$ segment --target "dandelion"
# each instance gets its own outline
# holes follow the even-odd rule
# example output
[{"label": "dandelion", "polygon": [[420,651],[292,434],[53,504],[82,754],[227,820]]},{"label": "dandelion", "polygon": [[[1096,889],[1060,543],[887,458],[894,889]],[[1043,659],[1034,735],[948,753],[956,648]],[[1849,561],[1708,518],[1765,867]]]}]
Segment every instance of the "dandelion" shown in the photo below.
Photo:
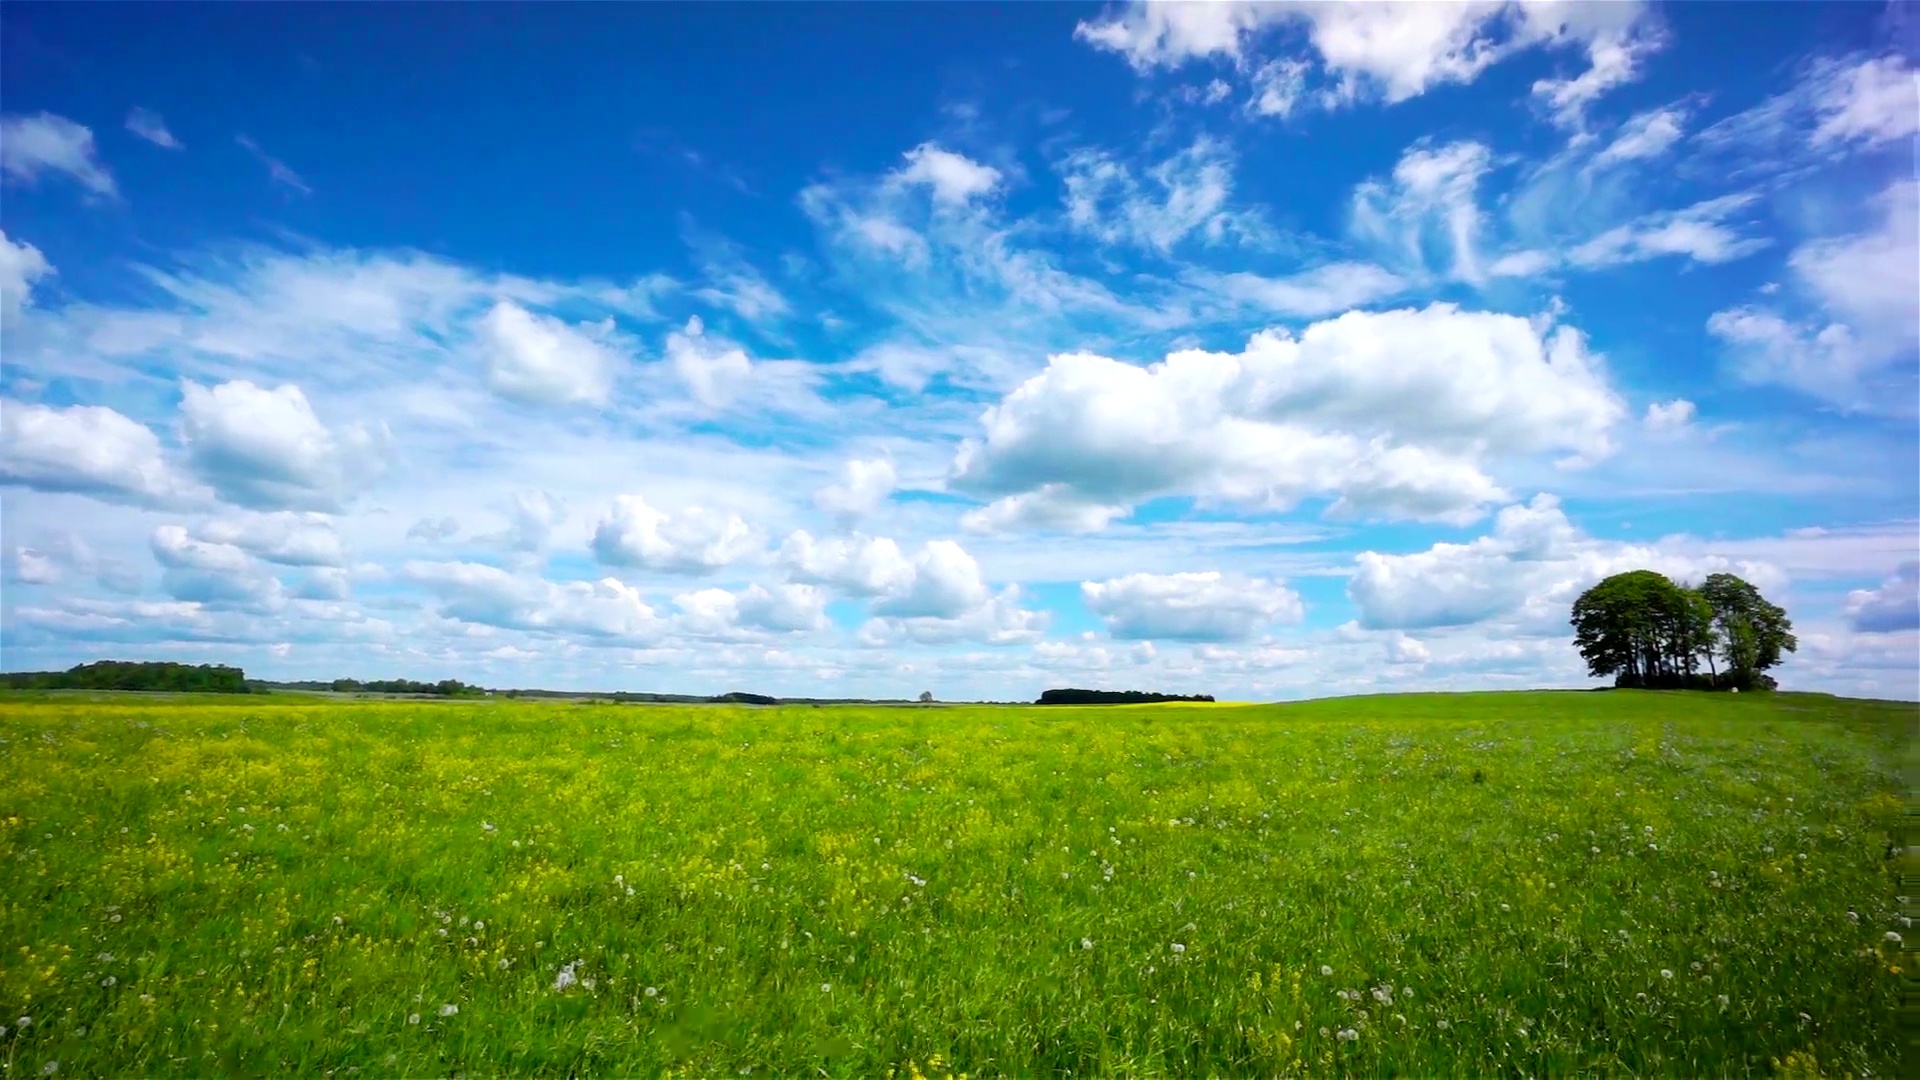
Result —
[{"label": "dandelion", "polygon": [[644,995],[649,998],[653,998],[658,996],[658,988],[653,986],[649,986],[644,989]]},{"label": "dandelion", "polygon": [[1670,969],[1660,969],[1660,975],[1663,979],[1668,980],[1672,979],[1674,974]]},{"label": "dandelion", "polygon": [[575,985],[578,980],[575,974],[575,968],[579,961],[575,961],[560,968],[552,988],[557,992],[562,992]]},{"label": "dandelion", "polygon": [[448,1003],[439,1007],[439,1015],[443,1018],[451,1017],[458,1014],[459,1010],[458,1006],[454,1004]]},{"label": "dandelion", "polygon": [[1088,950],[1092,949],[1094,944],[1091,938],[1083,937],[1080,943],[1082,950]]},{"label": "dandelion", "polygon": [[1175,954],[1184,954],[1186,947],[1184,944],[1176,942],[1177,943],[1172,943],[1171,948]]},{"label": "dandelion", "polygon": [[1902,944],[1903,940],[1902,935],[1894,931],[1887,931],[1884,936],[1885,940],[1889,943],[1897,945]]},{"label": "dandelion", "polygon": [[1333,968],[1329,965],[1322,964],[1320,971],[1323,976],[1331,976],[1333,973]]},{"label": "dandelion", "polygon": [[490,822],[483,822],[482,825],[483,831],[490,833],[496,831],[496,826]]},{"label": "dandelion", "polygon": [[52,1076],[58,1072],[59,1064],[57,1060],[50,1060],[43,1065],[41,1072],[42,1076]]},{"label": "dandelion", "polygon": [[1436,1022],[1436,1027],[1440,1030],[1444,1031],[1450,1029],[1450,1022],[1445,1019],[1441,1019]]},{"label": "dandelion", "polygon": [[502,956],[498,962],[498,966],[501,970],[505,970],[509,969],[512,963],[512,959]]},{"label": "dandelion", "polygon": [[1391,1005],[1393,1001],[1393,988],[1388,983],[1372,989],[1371,994],[1375,1000],[1385,1005]]},{"label": "dandelion", "polygon": [[822,993],[831,993],[831,983],[823,983],[820,988]]},{"label": "dandelion", "polygon": [[1359,1036],[1358,1032],[1352,1028],[1347,1028],[1339,1031],[1336,1036],[1339,1041],[1344,1042],[1353,1042],[1358,1040]]},{"label": "dandelion", "polygon": [[1590,850],[1592,854],[1596,855],[1600,854],[1601,849],[1597,846],[1591,846]]},{"label": "dandelion", "polygon": [[104,988],[111,988],[117,984],[117,977],[109,975],[101,980],[100,985]]},{"label": "dandelion", "polygon": [[96,960],[100,962],[107,963],[113,962],[115,958],[113,954],[109,952],[104,952],[97,955]]},{"label": "dandelion", "polygon": [[419,1013],[410,1013],[407,1018],[407,1024],[412,1025],[418,1025],[421,1018]]},{"label": "dandelion", "polygon": [[29,1028],[33,1023],[33,1018],[30,1016],[22,1016],[17,1019],[16,1024],[19,1029],[23,1030]]},{"label": "dandelion", "polygon": [[1510,912],[1511,908],[1509,904],[1505,903],[1500,904],[1500,908],[1502,912]]},{"label": "dandelion", "polygon": [[486,929],[485,921],[477,920],[473,924],[473,929],[478,932]]},{"label": "dandelion", "polygon": [[1724,994],[1716,996],[1716,1001],[1719,1007],[1723,1010],[1729,1007],[1730,1003],[1729,995]]},{"label": "dandelion", "polygon": [[1855,911],[1850,910],[1846,913],[1850,922],[1857,924],[1860,920],[1859,914]]}]

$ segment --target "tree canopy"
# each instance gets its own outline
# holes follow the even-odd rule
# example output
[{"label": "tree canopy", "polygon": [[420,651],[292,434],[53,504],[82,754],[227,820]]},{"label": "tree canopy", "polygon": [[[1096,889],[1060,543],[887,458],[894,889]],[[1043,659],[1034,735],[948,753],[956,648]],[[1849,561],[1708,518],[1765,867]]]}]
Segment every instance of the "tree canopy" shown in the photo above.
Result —
[{"label": "tree canopy", "polygon": [[1586,591],[1573,604],[1572,615],[1575,643],[1594,677],[1614,676],[1616,686],[1770,689],[1774,681],[1764,673],[1798,647],[1785,611],[1765,600],[1756,587],[1733,574],[1710,574],[1698,588],[1687,587],[1649,569],[1612,575]]}]

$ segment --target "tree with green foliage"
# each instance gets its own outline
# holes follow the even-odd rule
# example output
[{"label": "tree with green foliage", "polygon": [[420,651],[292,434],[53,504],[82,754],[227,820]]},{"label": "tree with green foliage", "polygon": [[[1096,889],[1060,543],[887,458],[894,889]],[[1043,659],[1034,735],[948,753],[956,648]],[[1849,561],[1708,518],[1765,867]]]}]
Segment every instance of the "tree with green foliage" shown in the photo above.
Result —
[{"label": "tree with green foliage", "polygon": [[1797,651],[1797,639],[1784,609],[1767,601],[1755,586],[1733,574],[1717,573],[1709,575],[1696,591],[1711,611],[1711,621],[1726,664],[1729,685],[1746,689],[1765,688],[1772,680],[1763,673],[1783,661],[1785,653]]},{"label": "tree with green foliage", "polygon": [[[1652,571],[1642,570],[1612,575],[1583,593],[1573,605],[1572,620],[1576,644],[1594,677],[1613,676],[1618,687],[1700,686],[1699,670],[1704,660],[1709,672],[1705,686],[1750,689],[1771,688],[1772,680],[1761,673],[1797,646],[1784,610],[1766,601],[1753,586],[1732,574],[1711,574],[1699,589],[1688,588]],[[1723,679],[1715,659],[1724,659],[1727,673]]]}]

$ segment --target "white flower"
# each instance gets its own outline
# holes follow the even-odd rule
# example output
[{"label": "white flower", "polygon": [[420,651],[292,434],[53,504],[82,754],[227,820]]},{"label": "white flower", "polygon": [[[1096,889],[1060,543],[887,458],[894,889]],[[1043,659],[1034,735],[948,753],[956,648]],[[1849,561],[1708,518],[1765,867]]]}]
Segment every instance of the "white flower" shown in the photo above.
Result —
[{"label": "white flower", "polygon": [[1447,1030],[1450,1026],[1449,1020],[1441,1019],[1436,1022],[1436,1027],[1440,1030]]},{"label": "white flower", "polygon": [[1347,1029],[1343,1029],[1337,1033],[1337,1040],[1344,1042],[1350,1042],[1357,1041],[1359,1035],[1357,1031],[1351,1027]]},{"label": "white flower", "polygon": [[473,928],[477,931],[484,931],[486,927],[485,921],[476,920],[473,924]]},{"label": "white flower", "polygon": [[58,1072],[59,1064],[57,1060],[50,1060],[43,1065],[41,1072],[43,1076],[51,1076]]},{"label": "white flower", "polygon": [[104,988],[111,988],[117,984],[117,977],[109,975],[101,980],[100,985]]},{"label": "white flower", "polygon": [[1669,969],[1661,969],[1660,974],[1663,979],[1672,979],[1674,973]]},{"label": "white flower", "polygon": [[1333,973],[1333,969],[1331,966],[1322,964],[1320,971],[1323,976],[1331,976]]},{"label": "white flower", "polygon": [[458,1005],[447,1003],[439,1007],[439,1015],[444,1018],[453,1016],[459,1013]]},{"label": "white flower", "polygon": [[1511,908],[1509,904],[1505,903],[1500,904],[1500,909],[1504,912],[1510,912]]},{"label": "white flower", "polygon": [[21,1029],[25,1029],[29,1027],[33,1024],[33,1018],[30,1016],[20,1016],[17,1021],[17,1026]]},{"label": "white flower", "polygon": [[498,963],[499,968],[503,970],[510,968],[512,962],[510,958],[506,957],[501,957]]},{"label": "white flower", "polygon": [[820,988],[823,993],[831,993],[831,984],[827,983],[823,983]]},{"label": "white flower", "polygon": [[1171,950],[1176,954],[1184,954],[1186,947],[1184,944],[1176,942],[1171,944]]},{"label": "white flower", "polygon": [[1094,942],[1089,938],[1083,937],[1080,942],[1082,950],[1089,950],[1093,948]]},{"label": "white flower", "polygon": [[659,996],[657,987],[652,986],[647,986],[644,991],[644,996],[651,998]]},{"label": "white flower", "polygon": [[1393,1001],[1393,991],[1391,985],[1383,985],[1372,989],[1371,994],[1376,1001],[1386,1005],[1391,1005]]},{"label": "white flower", "polygon": [[420,1015],[417,1013],[408,1014],[407,1021],[408,1025],[417,1025],[420,1021]]},{"label": "white flower", "polygon": [[1895,944],[1901,944],[1903,940],[1902,936],[1897,932],[1888,930],[1885,934],[1885,940],[1890,943]]},{"label": "white flower", "polygon": [[1860,915],[1855,911],[1850,910],[1846,913],[1850,922],[1857,923],[1860,921]]},{"label": "white flower", "polygon": [[577,961],[560,968],[552,988],[557,992],[565,991],[577,983],[575,972],[575,966]]}]

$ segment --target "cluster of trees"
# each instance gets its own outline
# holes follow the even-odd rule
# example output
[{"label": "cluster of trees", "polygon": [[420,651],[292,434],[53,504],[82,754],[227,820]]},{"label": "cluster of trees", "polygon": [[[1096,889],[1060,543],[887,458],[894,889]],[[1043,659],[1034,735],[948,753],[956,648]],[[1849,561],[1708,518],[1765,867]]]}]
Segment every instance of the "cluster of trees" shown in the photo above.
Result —
[{"label": "cluster of trees", "polygon": [[1036,703],[1042,705],[1117,704],[1130,704],[1185,701],[1206,702],[1214,701],[1213,695],[1195,695],[1187,696],[1135,691],[1113,691],[1064,688],[1045,690]]},{"label": "cluster of trees", "polygon": [[10,688],[41,689],[141,690],[155,691],[222,693],[249,693],[251,689],[241,668],[221,665],[191,665],[169,662],[100,661],[76,666],[64,672],[20,672],[0,674],[0,684]]},{"label": "cluster of trees", "polygon": [[478,697],[487,694],[484,688],[448,678],[432,683],[401,679],[363,681],[342,677],[324,685],[326,689],[341,693],[370,693],[424,695],[450,697]]},{"label": "cluster of trees", "polygon": [[1712,573],[1697,587],[1688,587],[1653,571],[1639,570],[1610,576],[1582,594],[1571,608],[1575,643],[1594,677],[1613,676],[1617,687],[1772,690],[1776,682],[1765,673],[1798,647],[1786,611],[1766,600],[1755,586],[1732,574]]}]

